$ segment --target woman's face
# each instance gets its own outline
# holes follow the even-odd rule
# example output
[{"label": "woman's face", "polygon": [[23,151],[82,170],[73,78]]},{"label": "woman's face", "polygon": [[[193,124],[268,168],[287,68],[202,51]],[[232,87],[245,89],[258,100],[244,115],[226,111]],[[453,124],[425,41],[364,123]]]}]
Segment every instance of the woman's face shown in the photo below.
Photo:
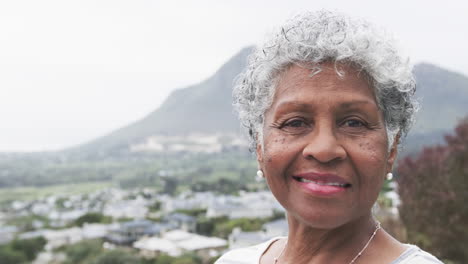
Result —
[{"label": "woman's face", "polygon": [[350,66],[341,65],[340,69],[346,74],[342,77],[338,77],[332,64],[323,64],[321,72],[310,78],[310,70],[297,66],[292,66],[281,75],[271,107],[266,111],[263,132],[263,146],[258,144],[257,153],[259,165],[265,175],[271,191],[288,212],[288,215],[302,222],[317,228],[333,228],[369,214],[373,204],[376,200],[386,173],[390,172],[396,154],[395,148],[388,152],[387,137],[383,116],[377,105],[373,90],[366,80],[363,73],[359,73]]}]

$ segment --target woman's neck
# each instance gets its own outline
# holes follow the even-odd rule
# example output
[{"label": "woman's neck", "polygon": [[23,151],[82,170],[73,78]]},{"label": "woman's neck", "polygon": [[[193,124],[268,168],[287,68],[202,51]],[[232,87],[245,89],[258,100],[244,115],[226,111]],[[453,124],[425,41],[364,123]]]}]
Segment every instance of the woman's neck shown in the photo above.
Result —
[{"label": "woman's neck", "polygon": [[279,263],[344,263],[348,263],[356,256],[369,240],[376,228],[376,221],[369,215],[333,229],[329,229],[315,228],[301,222],[292,216],[288,216],[289,230],[288,241]]}]

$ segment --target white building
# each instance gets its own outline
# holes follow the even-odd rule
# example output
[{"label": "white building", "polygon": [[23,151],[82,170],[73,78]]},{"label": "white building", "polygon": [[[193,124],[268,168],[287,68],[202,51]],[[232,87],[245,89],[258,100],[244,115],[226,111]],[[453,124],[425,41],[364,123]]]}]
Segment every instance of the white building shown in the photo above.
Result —
[{"label": "white building", "polygon": [[146,216],[148,212],[147,203],[146,201],[140,198],[141,199],[129,200],[120,200],[106,205],[103,211],[103,215],[111,216],[114,218],[129,218],[142,219]]},{"label": "white building", "polygon": [[231,196],[220,196],[208,207],[207,214],[208,218],[227,216],[231,219],[240,218],[265,218],[273,216],[276,211],[285,211],[270,192],[241,192],[239,197]]},{"label": "white building", "polygon": [[203,236],[181,230],[174,230],[166,233],[160,237],[146,237],[134,242],[133,247],[139,249],[142,255],[150,257],[155,257],[161,254],[165,254],[176,257],[188,252],[194,252],[204,259],[207,259],[214,256],[220,255],[223,250],[227,247],[227,241],[220,238]]},{"label": "white building", "polygon": [[287,236],[288,232],[288,225],[286,219],[280,219],[264,224],[262,230],[263,231],[248,232],[244,232],[239,227],[235,228],[229,236],[229,248],[232,249],[246,247],[261,243],[276,237],[282,237]]}]

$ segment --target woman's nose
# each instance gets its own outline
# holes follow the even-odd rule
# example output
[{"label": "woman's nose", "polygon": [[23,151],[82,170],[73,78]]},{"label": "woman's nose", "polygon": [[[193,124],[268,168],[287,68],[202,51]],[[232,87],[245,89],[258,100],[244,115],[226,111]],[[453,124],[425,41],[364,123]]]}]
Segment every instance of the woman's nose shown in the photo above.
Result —
[{"label": "woman's nose", "polygon": [[307,159],[314,159],[322,163],[328,163],[332,161],[339,160],[343,160],[346,158],[347,154],[345,149],[337,138],[335,134],[331,128],[321,127],[322,128],[317,128],[309,134],[306,138],[307,142],[303,150],[303,156]]}]

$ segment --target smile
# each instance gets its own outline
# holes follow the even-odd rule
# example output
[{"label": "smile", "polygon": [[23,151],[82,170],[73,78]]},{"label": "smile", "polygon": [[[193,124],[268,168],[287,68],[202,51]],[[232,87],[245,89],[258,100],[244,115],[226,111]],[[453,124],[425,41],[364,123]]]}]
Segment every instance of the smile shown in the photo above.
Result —
[{"label": "smile", "polygon": [[338,195],[345,194],[353,185],[345,179],[335,174],[326,173],[310,172],[306,172],[293,175],[292,174],[292,178],[299,188],[314,196],[321,197],[335,197]]},{"label": "smile", "polygon": [[300,182],[307,183],[312,183],[323,186],[333,186],[345,188],[351,187],[351,184],[347,183],[331,182],[322,181],[312,180],[307,179],[299,177],[293,177],[295,180]]}]

